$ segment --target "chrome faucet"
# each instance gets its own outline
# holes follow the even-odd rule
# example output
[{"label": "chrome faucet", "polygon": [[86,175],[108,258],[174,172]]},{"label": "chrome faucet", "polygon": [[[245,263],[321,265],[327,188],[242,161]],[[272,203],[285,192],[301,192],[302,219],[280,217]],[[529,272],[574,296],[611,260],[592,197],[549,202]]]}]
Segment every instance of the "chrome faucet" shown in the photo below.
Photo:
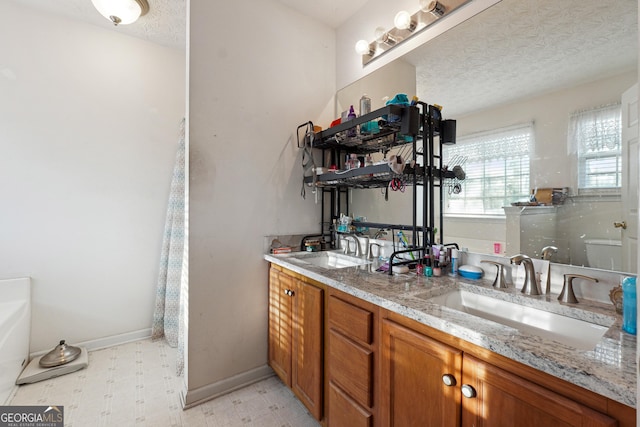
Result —
[{"label": "chrome faucet", "polygon": [[528,255],[519,254],[510,258],[510,263],[518,265],[522,264],[525,270],[525,274],[524,283],[521,292],[527,295],[541,295],[542,293],[538,283],[536,277],[533,261]]},{"label": "chrome faucet", "polygon": [[356,249],[355,250],[355,255],[359,257],[363,255],[363,253],[359,238],[354,234],[349,233],[347,234],[342,234],[344,240],[347,241],[347,245],[344,249],[345,254],[350,254],[349,246],[350,248],[350,246],[347,240],[348,237],[352,238],[355,244]]},{"label": "chrome faucet", "polygon": [[381,237],[382,236],[386,236],[387,234],[387,233],[386,229],[382,228],[381,228],[374,234],[372,238],[375,239],[377,239]]}]

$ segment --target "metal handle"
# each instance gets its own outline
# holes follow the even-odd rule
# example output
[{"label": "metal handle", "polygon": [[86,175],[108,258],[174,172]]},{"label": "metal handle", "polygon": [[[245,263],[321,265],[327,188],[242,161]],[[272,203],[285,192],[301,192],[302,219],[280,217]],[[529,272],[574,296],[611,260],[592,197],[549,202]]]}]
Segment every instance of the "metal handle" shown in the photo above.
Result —
[{"label": "metal handle", "polygon": [[442,380],[445,385],[450,387],[451,386],[455,386],[456,384],[456,380],[454,376],[450,374],[445,374],[442,376]]},{"label": "metal handle", "polygon": [[285,290],[284,291],[285,295],[290,296],[294,296],[294,291],[287,289]]},{"label": "metal handle", "polygon": [[461,387],[461,391],[464,397],[469,398],[474,398],[478,395],[477,394],[476,390],[470,385],[466,384]]},{"label": "metal handle", "polygon": [[498,262],[487,260],[482,260],[479,262],[495,265],[497,268],[496,276],[492,284],[493,287],[500,288],[508,288],[506,281],[504,273],[504,265]]},{"label": "metal handle", "polygon": [[619,222],[614,222],[613,224],[615,228],[622,228],[623,230],[627,228],[627,226],[626,221],[621,221]]},{"label": "metal handle", "polygon": [[559,301],[567,303],[578,303],[578,301],[573,290],[573,279],[577,278],[594,281],[596,283],[600,281],[596,278],[595,278],[579,274],[564,274],[564,282],[562,290],[558,298]]}]

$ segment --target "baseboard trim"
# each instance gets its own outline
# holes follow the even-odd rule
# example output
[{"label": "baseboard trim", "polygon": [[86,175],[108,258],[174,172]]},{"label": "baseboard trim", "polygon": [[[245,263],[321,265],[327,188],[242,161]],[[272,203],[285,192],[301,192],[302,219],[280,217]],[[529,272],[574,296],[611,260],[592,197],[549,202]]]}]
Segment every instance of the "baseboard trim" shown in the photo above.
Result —
[{"label": "baseboard trim", "polygon": [[[79,347],[83,347],[90,351],[97,350],[140,340],[150,338],[151,336],[151,328],[147,328],[136,331],[101,338],[77,343],[68,343],[68,344]],[[51,349],[35,352],[30,354],[30,359],[48,353]]]},{"label": "baseboard trim", "polygon": [[234,391],[275,375],[273,370],[267,365],[250,370],[226,379],[192,390],[182,390],[180,393],[180,398],[183,409],[188,409],[204,402]]}]

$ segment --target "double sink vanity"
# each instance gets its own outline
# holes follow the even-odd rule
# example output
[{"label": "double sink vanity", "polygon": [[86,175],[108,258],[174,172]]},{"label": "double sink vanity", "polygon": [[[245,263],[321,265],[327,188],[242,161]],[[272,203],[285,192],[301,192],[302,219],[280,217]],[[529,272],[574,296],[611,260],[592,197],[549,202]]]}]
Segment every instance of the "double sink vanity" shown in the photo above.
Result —
[{"label": "double sink vanity", "polygon": [[378,272],[379,262],[333,251],[264,255],[270,266],[269,301],[269,364],[324,426],[424,425],[477,426],[636,425],[636,338],[621,331],[621,318],[611,304],[583,299],[577,304],[560,303],[555,295],[528,296],[521,293],[519,281],[505,289],[491,287],[492,278],[473,280],[457,276],[423,277],[413,272],[391,275]]}]

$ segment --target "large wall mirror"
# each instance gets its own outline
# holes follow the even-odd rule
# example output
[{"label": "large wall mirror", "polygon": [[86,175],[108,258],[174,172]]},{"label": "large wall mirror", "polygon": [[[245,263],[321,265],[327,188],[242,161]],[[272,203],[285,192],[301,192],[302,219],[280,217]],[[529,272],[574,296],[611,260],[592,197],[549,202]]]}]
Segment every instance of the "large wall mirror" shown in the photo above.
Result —
[{"label": "large wall mirror", "polygon": [[[622,102],[623,95],[629,97],[638,79],[637,0],[624,0],[604,3],[596,0],[502,0],[493,6],[362,79],[339,91],[337,98],[337,111],[343,111],[367,92],[375,108],[383,106],[382,97],[400,93],[415,94],[426,103],[443,105],[443,117],[457,120],[458,146],[466,136],[526,124],[533,128],[533,143],[529,153],[529,188],[569,188],[562,204],[540,208],[526,206],[493,215],[447,214],[443,226],[444,241],[457,243],[475,252],[492,253],[497,249],[504,255],[520,253],[539,258],[544,246],[558,247],[550,261],[635,273],[637,254],[638,159],[637,132],[625,141],[619,159],[625,167],[620,189],[582,190],[578,188],[578,161],[575,146],[568,142],[570,117],[576,113]],[[367,215],[369,221],[406,221],[410,216],[411,197],[391,194],[386,199],[379,190],[365,190],[351,195],[354,215]],[[587,258],[587,247],[592,244],[606,243],[604,257],[597,262]],[[635,104],[630,101],[623,109],[632,126],[638,117]],[[626,228],[616,226],[623,222]]]}]

